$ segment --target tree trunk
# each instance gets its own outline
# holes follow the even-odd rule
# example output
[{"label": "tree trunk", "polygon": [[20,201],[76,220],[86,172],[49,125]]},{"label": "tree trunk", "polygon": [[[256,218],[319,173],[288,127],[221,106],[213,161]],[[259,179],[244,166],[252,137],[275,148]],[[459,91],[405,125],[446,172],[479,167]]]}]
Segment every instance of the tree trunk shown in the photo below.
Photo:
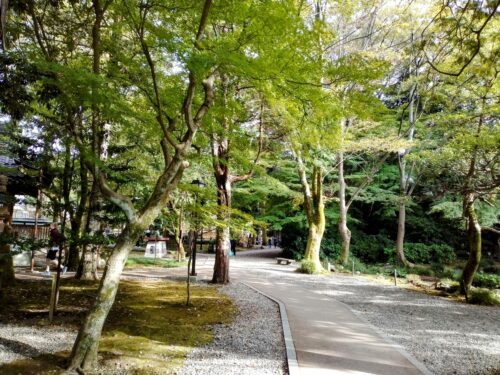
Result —
[{"label": "tree trunk", "polygon": [[83,231],[83,224],[86,224],[87,218],[85,214],[88,210],[89,204],[88,179],[88,171],[83,160],[83,156],[80,156],[80,194],[78,207],[71,222],[71,238],[72,240],[69,245],[67,266],[69,270],[78,271],[81,256],[80,252],[81,246],[81,235]]},{"label": "tree trunk", "polygon": [[[212,281],[213,283],[222,284],[229,283],[229,262],[230,240],[230,231],[229,227],[231,200],[232,194],[232,188],[227,165],[220,160],[217,171],[215,172],[217,187],[218,219],[222,224],[216,228],[216,249],[214,271]],[[218,151],[222,151],[221,146]],[[219,157],[224,154],[219,153]]]},{"label": "tree trunk", "polygon": [[414,265],[406,259],[404,252],[404,245],[405,227],[406,205],[405,203],[406,199],[406,195],[400,195],[399,200],[398,228],[397,234],[396,245],[396,255],[399,262],[405,266],[409,267],[413,267]]},{"label": "tree trunk", "polygon": [[[399,209],[398,220],[398,227],[396,243],[396,256],[400,263],[407,267],[414,267],[414,264],[408,261],[405,256],[404,251],[405,224],[406,216],[406,201],[411,194],[410,181],[411,176],[406,174],[406,161],[403,159],[408,151],[403,149],[398,151],[398,162],[400,182],[400,187],[398,209]],[[417,84],[413,84],[410,90],[409,117],[408,141],[413,143],[413,139],[415,130],[417,106]],[[418,74],[416,70],[414,74]]]},{"label": "tree trunk", "polygon": [[347,217],[346,194],[346,185],[344,175],[344,155],[342,151],[339,154],[339,171],[338,175],[339,191],[339,218],[338,229],[342,239],[342,243],[340,255],[340,260],[342,264],[347,264],[349,258],[350,248],[351,232],[347,225]]},{"label": "tree trunk", "polygon": [[183,211],[182,206],[178,213],[177,218],[177,224],[175,228],[175,235],[174,235],[177,248],[177,260],[179,261],[183,261],[186,259],[186,255],[183,243],[183,234],[182,230],[183,220]]},{"label": "tree trunk", "polygon": [[314,263],[314,267],[316,271],[321,271],[322,267],[320,260],[320,249],[323,236],[324,232],[324,225],[314,223],[310,223],[308,231],[308,238],[304,258],[306,260]]},{"label": "tree trunk", "polygon": [[[85,243],[82,247],[81,256],[77,273],[76,278],[82,280],[97,280],[97,263],[95,260],[95,245]],[[98,207],[98,183],[94,180],[92,184],[92,187],[89,199],[89,203],[86,215],[86,220],[83,235],[89,235],[91,236],[95,234],[95,217]]]},{"label": "tree trunk", "polygon": [[308,238],[305,252],[304,259],[313,263],[315,272],[319,272],[323,269],[320,260],[320,249],[325,227],[325,218],[323,192],[322,188],[323,178],[321,166],[313,165],[312,180],[311,188],[307,180],[305,166],[300,155],[297,156],[298,170],[303,191],[304,199],[304,208],[308,223]]},{"label": "tree trunk", "polygon": [[85,371],[91,369],[95,364],[97,357],[98,346],[104,323],[115,299],[122,271],[127,258],[140,235],[148,225],[144,220],[139,223],[128,223],[121,235],[112,254],[108,259],[98,291],[95,303],[93,307],[89,312],[79,332],[73,347],[68,370],[81,370]]},{"label": "tree trunk", "polygon": [[262,244],[264,247],[268,246],[268,242],[267,227],[266,225],[262,225],[261,227],[262,233]]},{"label": "tree trunk", "polygon": [[13,236],[14,233],[10,224],[11,223],[6,223],[0,235],[0,289],[9,286],[13,285],[15,282],[15,274],[11,252],[11,248],[10,244],[14,237]]},{"label": "tree trunk", "polygon": [[[213,134],[211,141],[212,163],[217,189],[217,204],[218,208],[217,213],[219,224],[216,229],[216,249],[214,269],[212,283],[223,284],[229,283],[229,262],[230,240],[230,228],[229,230],[232,192],[232,183],[229,168],[229,141],[228,137],[229,131],[229,121],[227,117],[224,117],[222,122],[223,134],[220,136]],[[229,80],[226,74],[222,74],[221,79],[223,93],[222,98],[223,103],[226,104],[229,87]]]},{"label": "tree trunk", "polygon": [[476,214],[474,204],[474,194],[470,193],[466,198],[465,207],[465,213],[468,223],[468,228],[467,235],[469,246],[469,258],[463,270],[461,280],[461,291],[467,298],[475,274],[479,266],[481,258],[481,227]]},{"label": "tree trunk", "polygon": [[229,227],[225,226],[227,227],[217,228],[216,243],[216,250],[214,270],[212,281],[212,283],[225,284],[230,282],[229,273],[229,255],[230,234]]},{"label": "tree trunk", "polygon": [[95,246],[91,245],[83,246],[82,256],[80,260],[79,275],[75,278],[82,280],[97,280],[97,272],[96,255]]}]

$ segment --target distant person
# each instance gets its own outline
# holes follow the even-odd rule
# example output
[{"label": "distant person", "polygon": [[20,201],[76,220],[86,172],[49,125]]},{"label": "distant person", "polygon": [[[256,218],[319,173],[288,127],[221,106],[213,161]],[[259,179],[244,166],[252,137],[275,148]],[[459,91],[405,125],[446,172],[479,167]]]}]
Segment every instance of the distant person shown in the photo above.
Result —
[{"label": "distant person", "polygon": [[272,247],[272,240],[270,237],[268,240],[268,248],[271,249]]},{"label": "distant person", "polygon": [[273,242],[274,248],[277,248],[278,242],[277,238],[273,238]]},{"label": "distant person", "polygon": [[236,256],[236,251],[237,241],[233,239],[233,240],[230,241],[231,245],[231,250],[234,256]]},{"label": "distant person", "polygon": [[61,246],[62,241],[62,237],[57,228],[57,224],[53,222],[50,226],[49,237],[49,248],[46,257],[46,269],[44,273],[46,275],[50,275],[50,266],[52,265],[57,266],[58,264],[57,256]]}]

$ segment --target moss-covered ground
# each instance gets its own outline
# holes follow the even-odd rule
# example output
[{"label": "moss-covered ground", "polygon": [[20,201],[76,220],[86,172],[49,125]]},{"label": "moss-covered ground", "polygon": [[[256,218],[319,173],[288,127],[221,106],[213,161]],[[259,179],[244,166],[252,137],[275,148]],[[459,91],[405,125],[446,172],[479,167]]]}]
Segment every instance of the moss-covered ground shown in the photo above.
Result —
[{"label": "moss-covered ground", "polygon": [[158,259],[153,258],[145,257],[141,255],[132,254],[127,260],[125,266],[127,268],[132,268],[153,267],[172,268],[182,266],[187,264],[187,262],[179,262],[173,259],[161,258],[156,258]]},{"label": "moss-covered ground", "polygon": [[[211,326],[218,323],[227,323],[231,321],[236,311],[230,300],[219,293],[215,287],[208,285],[195,285],[191,287],[191,306],[186,306],[186,287],[184,283],[161,281],[122,281],[115,303],[106,323],[99,349],[100,359],[97,373],[102,374],[124,373],[131,374],[173,374],[194,347],[204,345],[213,339]],[[48,304],[50,293],[50,281],[25,281],[19,281],[15,287],[4,289],[0,302],[0,323],[22,326],[53,327],[66,327],[76,331],[93,301],[98,286],[97,282],[85,282],[73,280],[62,280],[58,310],[51,325],[48,321]],[[35,358],[15,361],[8,364],[0,365],[0,373],[5,375],[16,374],[56,374],[61,372],[64,367],[69,351],[52,354],[41,354]]]}]

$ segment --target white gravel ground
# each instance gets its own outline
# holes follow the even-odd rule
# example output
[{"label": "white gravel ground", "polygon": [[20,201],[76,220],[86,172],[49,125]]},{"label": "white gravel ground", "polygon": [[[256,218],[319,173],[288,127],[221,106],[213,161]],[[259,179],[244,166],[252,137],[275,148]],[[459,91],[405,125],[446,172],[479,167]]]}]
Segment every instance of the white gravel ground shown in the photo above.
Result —
[{"label": "white gravel ground", "polygon": [[218,375],[223,374],[256,375],[286,374],[286,360],[282,329],[278,306],[270,300],[242,284],[231,284],[223,287],[221,291],[231,297],[239,309],[239,313],[234,322],[229,325],[220,325],[215,327],[215,338],[214,342],[204,347],[195,349],[188,357],[184,367],[179,371],[177,375],[207,375],[211,374]]},{"label": "white gravel ground", "polygon": [[45,353],[54,353],[66,350],[71,350],[73,344],[76,337],[77,332],[60,327],[52,327],[48,326],[44,327],[24,326],[4,324],[0,324],[0,364],[22,359],[32,358]]},{"label": "white gravel ground", "polygon": [[481,375],[500,374],[500,308],[470,305],[397,288],[392,286],[375,284],[368,281],[345,276],[336,276],[328,282],[310,283],[317,293],[331,296],[347,305],[360,316],[367,320],[389,338],[402,346],[407,351],[420,361],[431,371],[437,375]]}]

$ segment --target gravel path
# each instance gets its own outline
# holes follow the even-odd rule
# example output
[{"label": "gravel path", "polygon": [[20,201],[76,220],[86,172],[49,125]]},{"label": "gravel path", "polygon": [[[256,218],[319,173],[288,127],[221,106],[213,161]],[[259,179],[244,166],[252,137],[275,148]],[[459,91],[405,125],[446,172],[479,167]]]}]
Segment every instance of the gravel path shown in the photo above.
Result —
[{"label": "gravel path", "polygon": [[375,284],[368,281],[344,276],[337,276],[327,283],[309,283],[309,287],[315,290],[318,294],[327,295],[345,303],[360,316],[368,321],[389,338],[402,346],[437,375],[455,374],[460,375],[475,375],[500,374],[500,308],[469,305],[419,293],[400,289],[392,286]]},{"label": "gravel path", "polygon": [[54,353],[66,350],[71,350],[73,344],[76,337],[76,332],[62,327],[52,327],[48,326],[44,327],[24,326],[4,324],[0,324],[0,364],[7,363],[17,360],[32,358],[47,353]]},{"label": "gravel path", "polygon": [[218,375],[223,374],[256,375],[286,374],[285,364],[286,360],[282,329],[278,306],[270,300],[242,284],[231,284],[223,287],[221,291],[231,297],[239,309],[239,313],[234,322],[229,325],[220,325],[215,327],[215,338],[214,342],[204,347],[195,349],[188,357],[184,367],[179,371],[177,375],[207,375],[211,374]]}]

